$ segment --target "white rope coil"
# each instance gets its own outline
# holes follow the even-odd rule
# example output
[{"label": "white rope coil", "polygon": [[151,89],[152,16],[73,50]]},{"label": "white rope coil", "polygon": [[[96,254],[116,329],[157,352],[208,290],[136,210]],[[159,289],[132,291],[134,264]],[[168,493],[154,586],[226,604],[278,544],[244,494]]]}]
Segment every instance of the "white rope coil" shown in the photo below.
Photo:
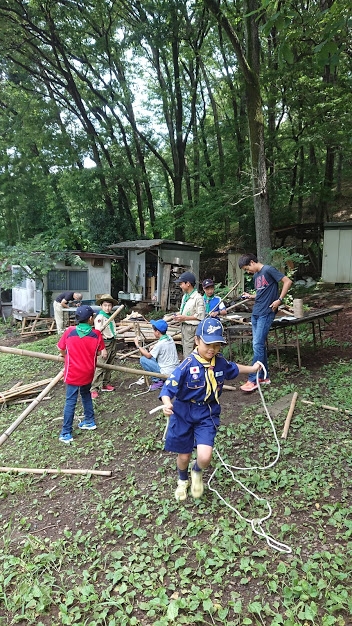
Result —
[{"label": "white rope coil", "polygon": [[[209,490],[214,492],[225,505],[237,514],[238,517],[251,525],[253,532],[259,536],[265,539],[269,547],[284,553],[290,554],[293,550],[288,546],[278,541],[264,531],[262,524],[270,518],[272,514],[272,509],[268,501],[264,498],[260,497],[245,486],[239,479],[235,478],[234,474],[232,470],[242,471],[263,470],[269,469],[275,465],[279,459],[281,450],[275,427],[268,410],[265,401],[259,382],[259,372],[258,370],[256,380],[260,397],[266,414],[271,425],[277,446],[277,452],[275,460],[269,464],[264,466],[255,466],[247,467],[233,466],[225,462],[216,448],[214,448],[220,462],[227,472],[231,474],[233,481],[239,485],[246,492],[259,502],[265,503],[268,510],[268,514],[259,518],[247,518],[242,515],[239,510],[224,499],[218,491],[210,485],[215,476],[219,468],[215,468],[208,481],[208,486]],[[267,371],[261,362],[262,369],[264,373],[264,379],[267,378]]]}]

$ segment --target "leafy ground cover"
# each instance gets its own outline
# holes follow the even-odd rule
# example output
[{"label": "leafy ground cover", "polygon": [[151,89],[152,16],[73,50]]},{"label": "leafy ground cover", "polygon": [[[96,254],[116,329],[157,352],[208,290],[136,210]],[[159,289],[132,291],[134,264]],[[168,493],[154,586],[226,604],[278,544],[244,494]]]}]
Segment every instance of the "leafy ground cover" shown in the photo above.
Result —
[{"label": "leafy ground cover", "polygon": [[[135,378],[118,373],[114,376],[117,392],[100,396],[96,403],[98,429],[93,432],[74,432],[74,445],[66,446],[58,441],[65,389],[61,382],[0,448],[0,466],[105,469],[113,470],[111,478],[88,476],[39,475],[0,473],[0,516],[2,531],[0,562],[0,625],[165,626],[171,624],[291,626],[347,626],[351,624],[352,528],[351,479],[352,440],[349,414],[321,409],[321,403],[349,410],[352,404],[349,327],[344,316],[325,341],[325,347],[314,353],[308,335],[303,351],[304,368],[298,372],[293,353],[288,353],[280,371],[272,364],[272,384],[264,393],[277,431],[282,451],[277,464],[269,469],[233,473],[246,487],[271,503],[272,515],[264,525],[265,531],[291,548],[291,554],[276,552],[209,488],[200,500],[189,499],[181,505],[174,500],[175,458],[163,451],[162,436],[165,424],[161,412],[150,416],[148,410],[158,405],[157,392],[134,397],[141,389],[128,386]],[[241,395],[239,378],[233,385],[237,388],[222,395],[223,416],[216,447],[226,463],[238,466],[267,466],[276,458],[277,446],[258,394]],[[211,486],[245,518],[257,518],[267,514],[266,505],[242,491],[214,456],[212,467],[206,473],[206,480],[219,467]],[[57,374],[59,364],[0,353],[1,390],[20,381],[29,382]],[[295,390],[299,394],[287,441],[280,439],[289,401]],[[4,431],[23,410],[23,405],[14,405],[0,411],[0,432]],[[48,337],[22,347],[56,354],[56,337]],[[302,399],[314,401],[316,405],[304,405]]]}]

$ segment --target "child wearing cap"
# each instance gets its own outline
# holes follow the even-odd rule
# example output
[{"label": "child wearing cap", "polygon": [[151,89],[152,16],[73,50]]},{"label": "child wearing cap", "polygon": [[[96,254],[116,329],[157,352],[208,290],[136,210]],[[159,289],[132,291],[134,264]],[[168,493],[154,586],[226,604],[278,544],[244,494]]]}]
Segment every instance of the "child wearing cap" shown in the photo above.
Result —
[{"label": "child wearing cap", "polygon": [[[172,373],[179,363],[176,346],[174,340],[167,334],[168,324],[163,320],[150,320],[157,342],[150,351],[140,346],[137,336],[134,340],[135,344],[141,353],[140,363],[143,369],[147,371],[168,375]],[[151,391],[163,387],[163,381],[156,377],[152,377]]]},{"label": "child wearing cap", "polygon": [[94,327],[102,333],[107,354],[106,359],[98,359],[97,365],[91,387],[91,395],[92,399],[98,398],[100,391],[105,392],[113,392],[116,388],[110,384],[111,375],[111,371],[100,367],[99,364],[103,363],[111,365],[114,361],[117,349],[116,334],[116,326],[114,320],[109,322],[113,306],[118,305],[118,301],[109,294],[103,294],[96,302],[101,308],[94,320]]},{"label": "child wearing cap", "polygon": [[202,471],[210,465],[216,433],[220,423],[221,408],[219,400],[225,380],[230,380],[243,373],[256,373],[261,367],[259,362],[249,366],[242,365],[227,361],[220,352],[221,344],[226,343],[223,334],[223,328],[219,320],[209,317],[199,323],[196,332],[196,340],[197,346],[190,356],[179,365],[165,382],[159,396],[163,403],[164,414],[170,417],[165,444],[165,450],[177,453],[178,484],[175,493],[176,500],[181,501],[186,500],[189,483],[188,468],[194,446],[197,451],[197,457],[191,466],[191,493],[194,498],[199,498],[203,493]]},{"label": "child wearing cap", "polygon": [[215,285],[212,279],[205,279],[202,283],[204,293],[203,297],[205,305],[205,312],[206,316],[215,317],[223,316],[227,315],[226,307],[219,296],[214,296],[214,289]]},{"label": "child wearing cap", "polygon": [[183,351],[183,358],[185,358],[193,351],[195,332],[199,323],[205,316],[204,300],[195,287],[196,283],[196,276],[191,272],[188,271],[181,274],[175,282],[179,285],[183,293],[180,310],[174,317],[175,321],[181,322],[182,347]]},{"label": "child wearing cap", "polygon": [[66,396],[63,425],[59,438],[61,442],[69,444],[73,441],[72,430],[75,409],[79,393],[80,393],[84,412],[84,420],[77,425],[82,430],[96,430],[94,411],[90,391],[96,365],[97,356],[101,355],[105,359],[107,354],[105,348],[103,338],[100,331],[92,328],[94,321],[94,310],[89,306],[83,305],[77,308],[76,314],[77,326],[71,326],[64,332],[57,345],[60,352],[65,357],[64,372],[64,380],[66,384]]}]

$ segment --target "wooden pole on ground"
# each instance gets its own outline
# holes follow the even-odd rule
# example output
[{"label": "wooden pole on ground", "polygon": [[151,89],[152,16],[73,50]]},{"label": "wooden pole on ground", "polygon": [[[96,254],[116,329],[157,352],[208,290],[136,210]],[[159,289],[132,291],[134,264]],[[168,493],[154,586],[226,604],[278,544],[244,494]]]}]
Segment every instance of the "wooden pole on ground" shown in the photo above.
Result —
[{"label": "wooden pole on ground", "polygon": [[298,394],[297,392],[294,392],[291,402],[290,406],[285,422],[283,432],[281,437],[284,439],[287,439],[287,436],[291,420],[294,410]]},{"label": "wooden pole on ground", "polygon": [[6,467],[0,467],[0,472],[9,472],[40,474],[62,474],[83,475],[92,474],[92,475],[109,476],[113,475],[111,470],[102,471],[104,470],[78,469],[69,469],[35,468]]},{"label": "wooden pole on ground", "polygon": [[58,382],[62,379],[64,374],[63,369],[52,380],[38,396],[36,399],[34,399],[31,403],[19,417],[9,427],[0,437],[0,446],[7,440],[12,433],[20,424],[25,418],[40,402]]},{"label": "wooden pole on ground", "polygon": [[318,404],[314,402],[310,401],[302,400],[300,401],[304,404],[317,406],[317,407],[336,412],[341,412],[345,413],[349,415],[352,415],[352,411],[345,409],[341,409],[341,408],[323,404]]}]

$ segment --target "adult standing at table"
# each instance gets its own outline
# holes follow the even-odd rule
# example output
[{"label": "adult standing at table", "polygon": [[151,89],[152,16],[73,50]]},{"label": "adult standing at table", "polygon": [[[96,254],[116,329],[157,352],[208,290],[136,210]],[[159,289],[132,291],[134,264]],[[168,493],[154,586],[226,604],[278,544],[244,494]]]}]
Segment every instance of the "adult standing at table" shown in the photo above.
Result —
[{"label": "adult standing at table", "polygon": [[203,280],[202,285],[204,291],[203,300],[204,298],[206,316],[215,317],[223,316],[227,315],[226,307],[224,303],[219,296],[214,295],[214,290],[215,286],[212,279],[206,278],[208,279]]},{"label": "adult standing at table", "polygon": [[179,276],[175,283],[179,284],[183,294],[181,303],[180,312],[176,313],[174,317],[175,321],[181,322],[181,329],[183,356],[185,358],[190,355],[194,348],[195,335],[198,324],[205,318],[205,309],[203,297],[197,290],[196,286],[196,277],[192,272],[186,271]]},{"label": "adult standing at table", "polygon": [[78,303],[82,298],[82,294],[77,292],[71,291],[65,291],[57,296],[53,303],[54,315],[55,320],[57,328],[57,332],[60,336],[64,331],[64,315],[63,310],[69,308],[69,303],[74,301]]},{"label": "adult standing at table", "polygon": [[[272,266],[260,263],[254,254],[249,253],[241,256],[238,261],[239,268],[252,275],[254,280],[255,296],[245,292],[243,296],[249,299],[255,299],[255,303],[253,309],[251,318],[253,349],[253,357],[252,364],[260,361],[264,366],[267,372],[267,379],[259,379],[259,383],[263,383],[270,384],[266,345],[266,340],[272,323],[274,319],[279,306],[288,292],[292,284],[291,280],[281,272]],[[256,380],[256,374],[250,374],[246,383],[239,388],[243,391],[248,392],[256,390],[258,386]],[[281,288],[280,295],[278,285],[279,281],[283,283]]]}]

